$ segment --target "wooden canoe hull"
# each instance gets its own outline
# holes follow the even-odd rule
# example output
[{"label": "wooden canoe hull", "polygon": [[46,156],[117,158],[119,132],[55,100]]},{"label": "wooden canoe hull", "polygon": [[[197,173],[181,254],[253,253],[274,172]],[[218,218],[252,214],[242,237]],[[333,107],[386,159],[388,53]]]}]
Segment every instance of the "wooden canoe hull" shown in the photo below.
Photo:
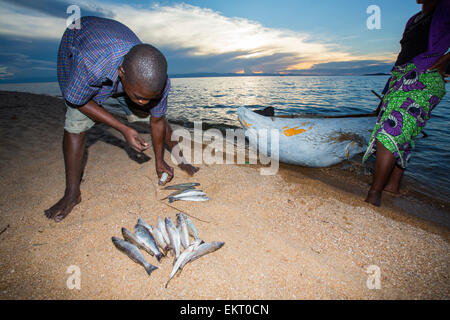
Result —
[{"label": "wooden canoe hull", "polygon": [[271,150],[275,150],[272,146],[272,138],[276,141],[272,134],[276,133],[278,137],[278,146],[279,161],[281,162],[311,167],[329,167],[366,150],[371,133],[376,122],[376,116],[336,118],[322,118],[318,117],[308,118],[287,118],[265,117],[240,106],[237,112],[239,120],[244,129],[250,145],[266,156],[270,156]]}]

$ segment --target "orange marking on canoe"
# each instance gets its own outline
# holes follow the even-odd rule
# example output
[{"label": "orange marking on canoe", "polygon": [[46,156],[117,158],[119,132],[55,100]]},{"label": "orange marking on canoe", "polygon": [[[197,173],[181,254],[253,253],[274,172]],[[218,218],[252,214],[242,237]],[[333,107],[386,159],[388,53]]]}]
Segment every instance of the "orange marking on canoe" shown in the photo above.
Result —
[{"label": "orange marking on canoe", "polygon": [[241,121],[243,121],[243,125],[247,128],[251,127],[253,125],[248,123],[244,120]]},{"label": "orange marking on canoe", "polygon": [[[283,132],[285,135],[286,136],[291,137],[289,136],[294,136],[304,132],[307,131],[307,129],[298,129],[298,125],[297,127],[289,128],[286,126],[284,127],[283,128]],[[311,127],[308,129],[309,131],[311,128]]]}]

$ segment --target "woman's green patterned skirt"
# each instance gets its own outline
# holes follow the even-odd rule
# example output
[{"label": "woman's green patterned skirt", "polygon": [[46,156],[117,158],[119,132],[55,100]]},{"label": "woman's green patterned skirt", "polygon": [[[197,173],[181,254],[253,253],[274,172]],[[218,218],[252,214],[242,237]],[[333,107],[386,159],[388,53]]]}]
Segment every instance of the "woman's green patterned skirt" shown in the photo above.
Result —
[{"label": "woman's green patterned skirt", "polygon": [[372,133],[367,150],[363,158],[363,162],[376,152],[376,140],[380,141],[394,156],[397,164],[403,168],[406,168],[411,156],[412,151],[415,146],[415,139],[430,118],[432,110],[440,101],[445,94],[445,84],[440,75],[436,70],[419,73],[414,64],[410,63],[402,66],[395,66],[392,71],[392,75],[389,81],[387,93],[383,97],[382,104],[377,122]]}]

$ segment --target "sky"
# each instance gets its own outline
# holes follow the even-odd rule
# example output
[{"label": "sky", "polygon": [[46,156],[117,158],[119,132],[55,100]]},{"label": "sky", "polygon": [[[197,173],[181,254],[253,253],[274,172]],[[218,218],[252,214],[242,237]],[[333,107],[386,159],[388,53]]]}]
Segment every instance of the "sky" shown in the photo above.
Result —
[{"label": "sky", "polygon": [[[98,16],[117,20],[125,24],[145,43],[149,43],[160,49],[168,59],[169,75],[199,73],[282,74],[329,75],[358,75],[368,73],[389,72],[400,49],[399,43],[407,19],[421,10],[415,0],[341,0],[226,0],[156,1],[110,0],[95,1],[85,0],[0,0],[0,82],[56,81],[56,59],[60,39],[66,27],[66,20],[72,15],[66,9],[71,5],[78,5],[82,16]],[[368,10],[374,6],[380,11]]]}]

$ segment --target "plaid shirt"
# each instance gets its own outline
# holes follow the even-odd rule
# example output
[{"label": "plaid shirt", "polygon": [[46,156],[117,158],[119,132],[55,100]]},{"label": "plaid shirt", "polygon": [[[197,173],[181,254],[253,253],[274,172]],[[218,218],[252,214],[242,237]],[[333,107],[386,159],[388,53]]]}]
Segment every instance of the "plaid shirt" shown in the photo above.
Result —
[{"label": "plaid shirt", "polygon": [[[57,70],[58,81],[63,96],[70,105],[83,106],[92,99],[101,106],[107,98],[116,93],[120,83],[118,76],[118,69],[123,60],[123,56],[134,46],[141,43],[137,36],[126,26],[114,20],[96,17],[81,17],[81,29],[66,29],[61,40],[58,53]],[[160,103],[150,110],[152,116],[161,117],[166,113],[168,92],[170,88],[170,82],[168,80]]]}]

